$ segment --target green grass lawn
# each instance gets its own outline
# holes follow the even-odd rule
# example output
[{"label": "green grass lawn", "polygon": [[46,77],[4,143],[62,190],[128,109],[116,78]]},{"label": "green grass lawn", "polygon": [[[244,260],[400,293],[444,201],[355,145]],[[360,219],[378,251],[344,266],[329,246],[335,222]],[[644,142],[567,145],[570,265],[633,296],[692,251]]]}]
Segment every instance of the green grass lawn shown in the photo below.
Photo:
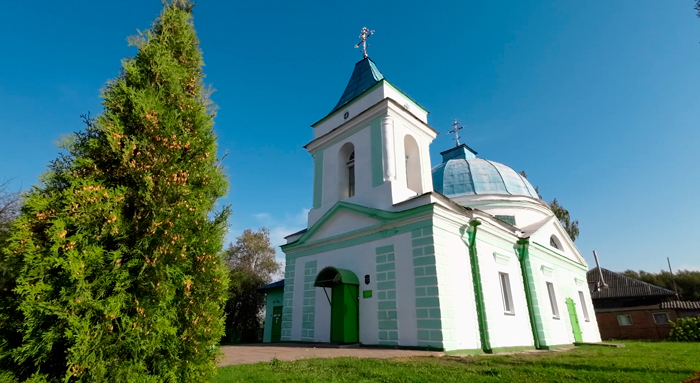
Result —
[{"label": "green grass lawn", "polygon": [[432,383],[453,382],[651,382],[680,382],[690,378],[694,371],[700,371],[700,343],[640,342],[623,342],[627,347],[615,348],[591,346],[581,346],[568,351],[512,355],[492,355],[461,357],[421,357],[405,359],[383,360],[348,358],[322,359],[312,359],[290,362],[274,361],[249,365],[228,366],[218,369],[217,383],[242,382],[420,382]]}]

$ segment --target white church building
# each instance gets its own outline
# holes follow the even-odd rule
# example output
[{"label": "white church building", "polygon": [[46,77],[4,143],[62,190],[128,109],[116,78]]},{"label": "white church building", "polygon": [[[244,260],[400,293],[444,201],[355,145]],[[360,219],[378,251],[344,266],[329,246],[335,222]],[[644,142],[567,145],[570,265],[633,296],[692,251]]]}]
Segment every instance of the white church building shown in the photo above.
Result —
[{"label": "white church building", "polygon": [[443,162],[431,168],[430,145],[438,133],[428,123],[428,111],[384,78],[373,61],[366,56],[356,64],[349,82],[336,107],[313,126],[314,139],[305,146],[314,159],[313,208],[308,215],[308,228],[289,236],[282,248],[286,256],[285,280],[260,289],[268,293],[264,341],[355,343],[366,345],[444,350],[450,353],[488,353],[529,349],[550,349],[582,342],[601,341],[586,280],[587,264],[546,203],[540,200],[531,183],[508,166],[476,157],[477,153],[463,144],[441,152]]}]

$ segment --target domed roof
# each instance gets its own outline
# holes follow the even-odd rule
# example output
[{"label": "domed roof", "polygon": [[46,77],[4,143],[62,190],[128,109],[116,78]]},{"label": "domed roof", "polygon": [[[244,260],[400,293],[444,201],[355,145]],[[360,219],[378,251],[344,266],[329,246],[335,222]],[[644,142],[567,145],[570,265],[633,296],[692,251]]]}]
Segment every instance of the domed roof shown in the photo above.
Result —
[{"label": "domed roof", "polygon": [[461,145],[457,147],[441,153],[443,157],[443,163],[432,169],[433,186],[434,190],[448,197],[456,197],[466,195],[500,194],[525,196],[539,198],[536,191],[525,178],[509,167],[500,163],[475,157],[475,152],[465,145]]}]

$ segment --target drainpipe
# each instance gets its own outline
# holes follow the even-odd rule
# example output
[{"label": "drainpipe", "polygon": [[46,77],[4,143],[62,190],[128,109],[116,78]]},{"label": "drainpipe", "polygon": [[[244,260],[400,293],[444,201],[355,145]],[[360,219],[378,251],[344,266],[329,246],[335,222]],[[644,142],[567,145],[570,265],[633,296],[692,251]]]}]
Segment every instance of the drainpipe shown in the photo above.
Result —
[{"label": "drainpipe", "polygon": [[519,258],[523,279],[527,304],[529,316],[532,332],[535,348],[540,349],[541,345],[539,334],[541,325],[536,320],[536,314],[534,310],[532,287],[535,285],[531,273],[531,269],[529,257],[529,238],[524,238],[517,241],[518,246],[519,244]]},{"label": "drainpipe", "polygon": [[477,220],[473,220],[468,223],[472,229],[468,232],[469,236],[469,250],[471,267],[472,271],[474,290],[481,341],[482,349],[489,354],[492,350],[490,342],[487,319],[486,315],[482,283],[476,247],[476,241],[477,227],[482,223]]}]

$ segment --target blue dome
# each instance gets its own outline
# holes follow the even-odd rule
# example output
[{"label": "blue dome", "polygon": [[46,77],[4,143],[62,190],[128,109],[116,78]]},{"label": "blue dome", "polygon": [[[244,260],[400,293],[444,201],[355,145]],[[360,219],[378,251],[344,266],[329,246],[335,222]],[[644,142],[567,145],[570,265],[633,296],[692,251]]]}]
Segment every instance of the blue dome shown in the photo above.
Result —
[{"label": "blue dome", "polygon": [[474,152],[465,145],[460,146],[441,153],[443,157],[443,163],[432,169],[433,186],[434,190],[448,197],[456,197],[466,195],[497,194],[518,195],[539,198],[536,191],[526,179],[509,167],[500,163],[475,157]]}]

